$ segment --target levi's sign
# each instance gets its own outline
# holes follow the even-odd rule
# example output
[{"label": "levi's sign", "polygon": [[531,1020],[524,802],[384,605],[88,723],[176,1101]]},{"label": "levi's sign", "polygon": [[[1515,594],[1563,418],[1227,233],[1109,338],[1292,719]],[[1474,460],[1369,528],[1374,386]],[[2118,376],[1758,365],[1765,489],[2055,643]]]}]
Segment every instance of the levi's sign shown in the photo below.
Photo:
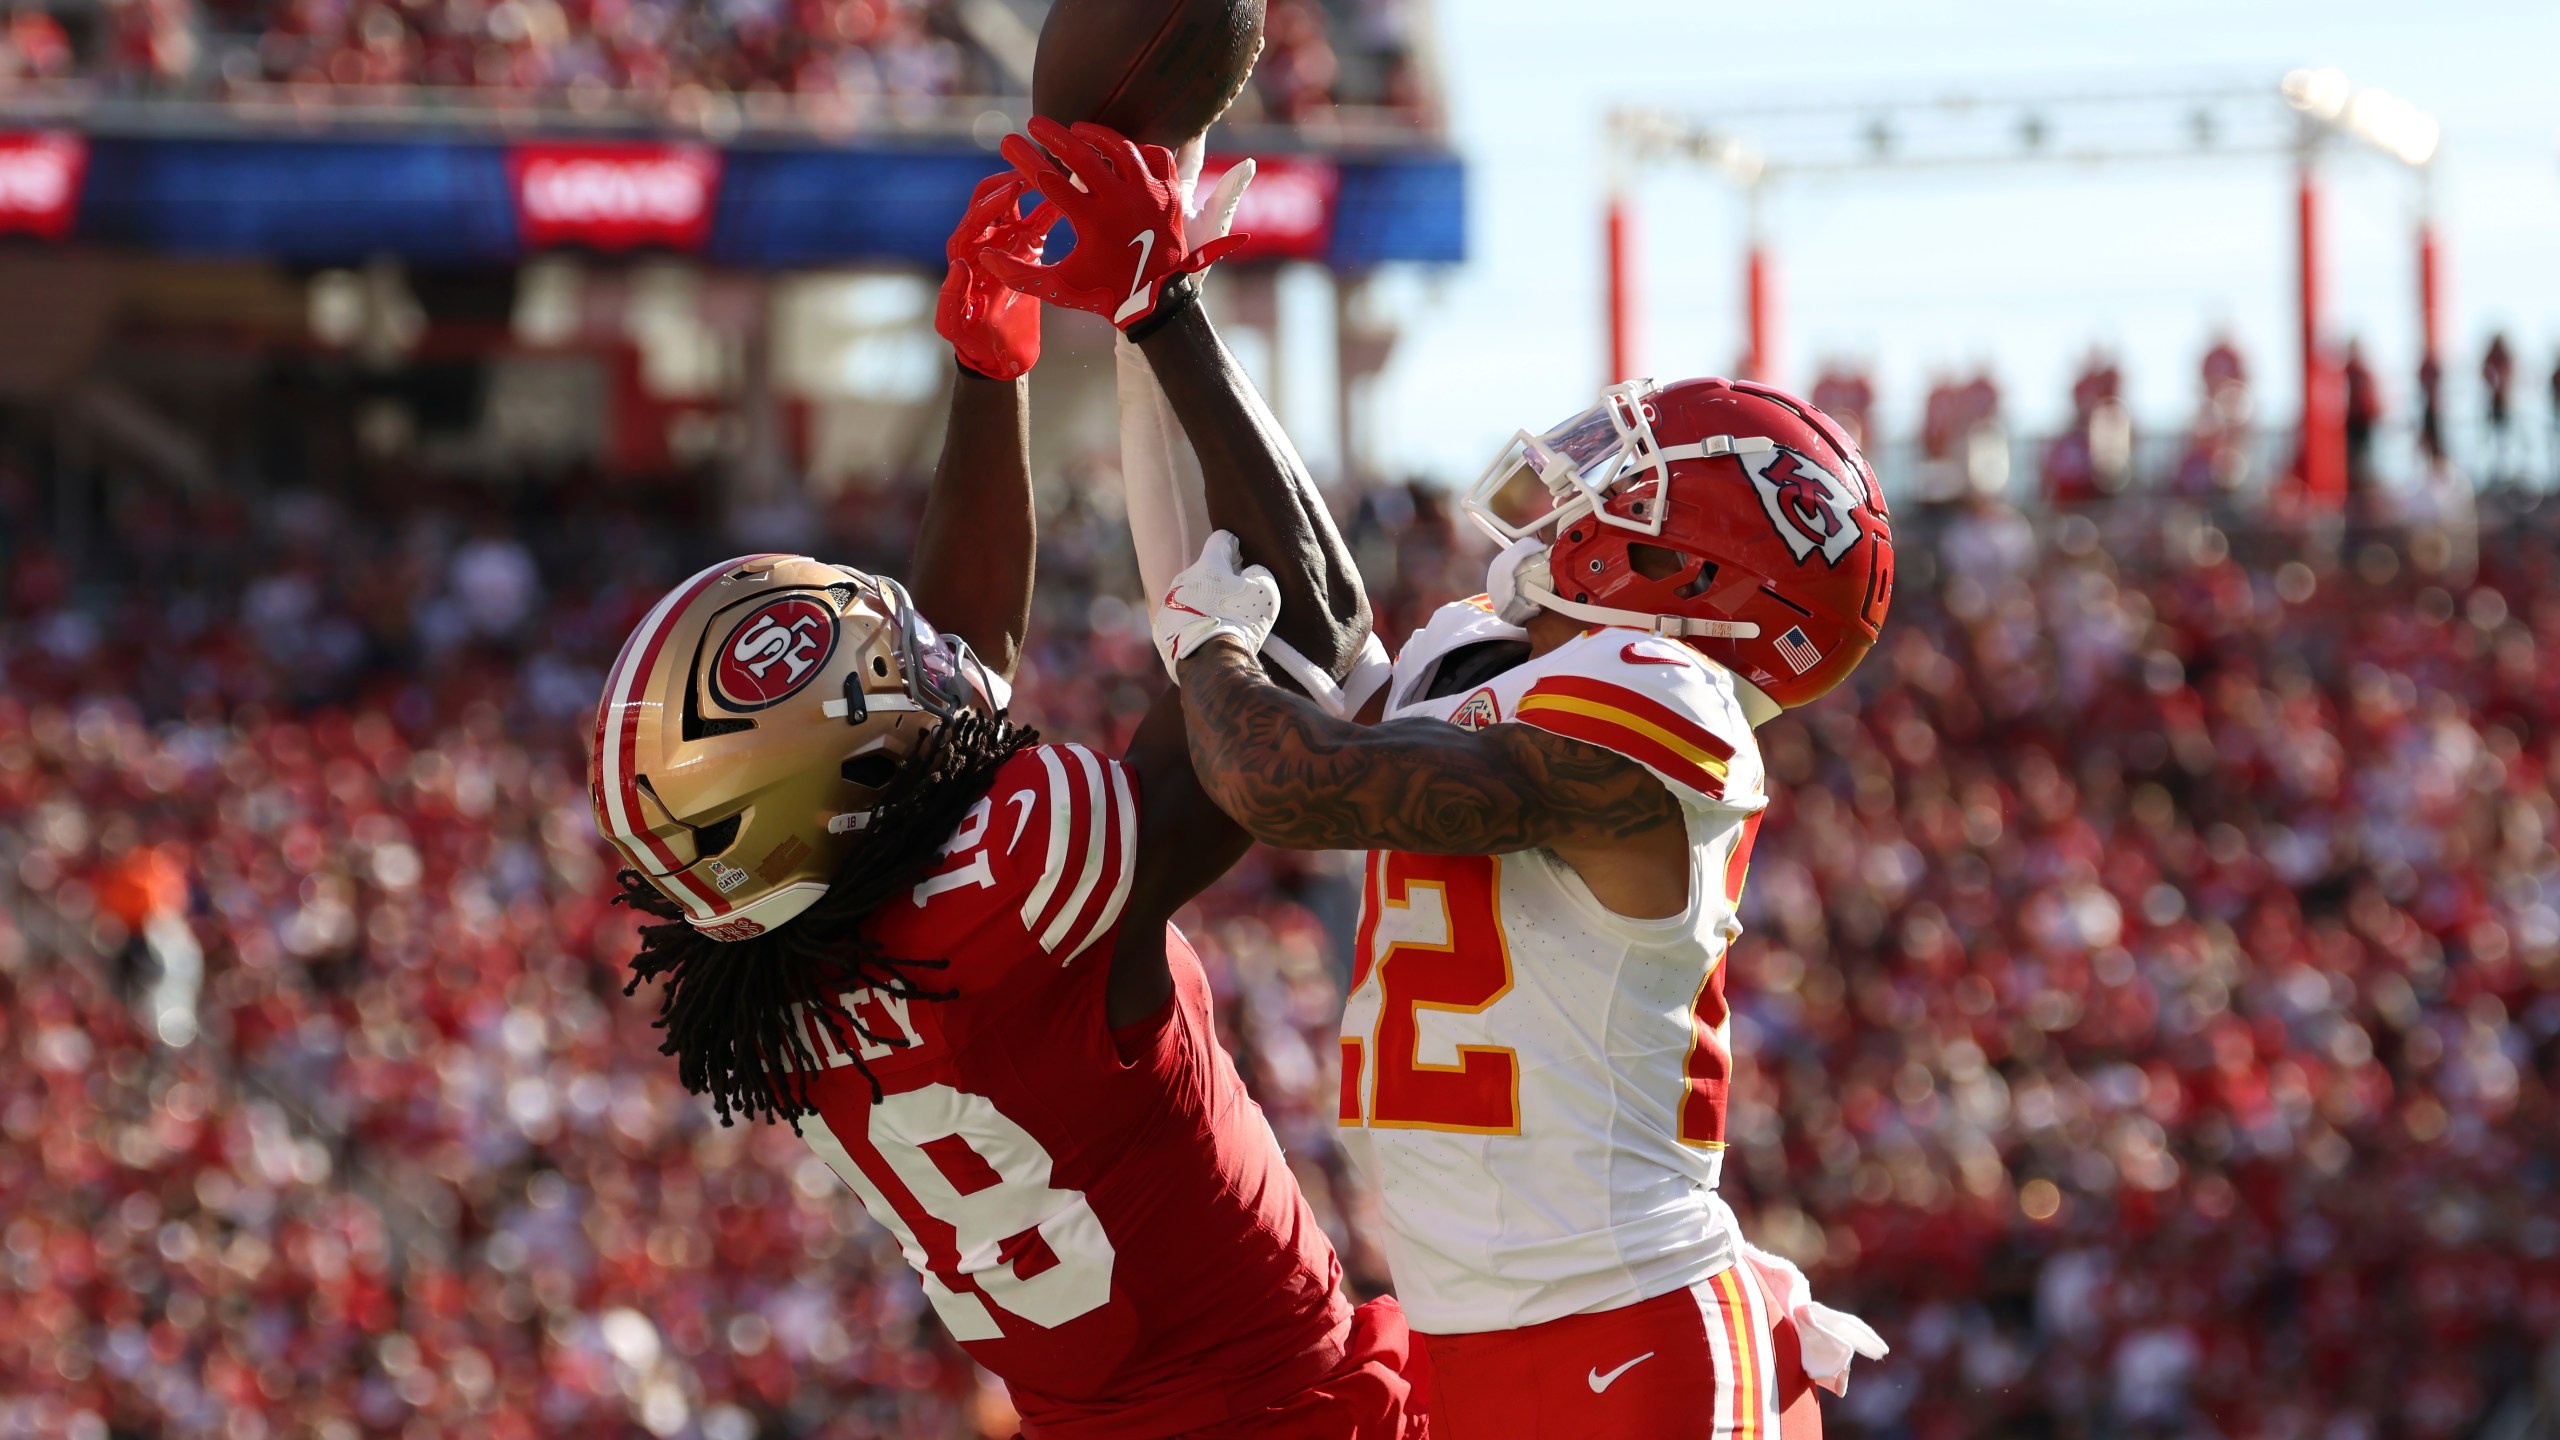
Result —
[{"label": "levi's sign", "polygon": [[[1331,246],[1339,171],[1330,159],[1297,155],[1255,156],[1256,173],[1239,206],[1231,229],[1248,237],[1234,257],[1241,260],[1322,260]],[[1205,162],[1195,193],[1205,197],[1242,156],[1212,156]]]},{"label": "levi's sign", "polygon": [[606,251],[656,247],[697,252],[708,238],[721,176],[720,154],[705,147],[647,144],[569,144],[527,143],[510,148],[508,163],[521,234],[527,247],[583,246]]}]

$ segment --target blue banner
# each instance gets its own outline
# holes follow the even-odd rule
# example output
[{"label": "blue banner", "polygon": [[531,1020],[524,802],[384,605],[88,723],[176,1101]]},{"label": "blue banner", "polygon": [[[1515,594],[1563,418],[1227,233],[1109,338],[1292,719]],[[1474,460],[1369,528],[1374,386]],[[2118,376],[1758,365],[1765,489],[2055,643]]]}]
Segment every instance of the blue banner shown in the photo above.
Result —
[{"label": "blue banner", "polygon": [[[175,256],[263,258],[297,264],[352,264],[382,254],[429,266],[507,265],[526,258],[504,141],[287,139],[94,136],[74,236],[80,240]],[[976,182],[1002,166],[995,154],[972,146],[901,148],[743,147],[726,151],[704,258],[723,264],[768,269],[879,262],[941,267],[945,239]],[[1326,260],[1342,270],[1398,261],[1452,263],[1465,258],[1464,170],[1445,153],[1335,156],[1340,178]]]},{"label": "blue banner", "polygon": [[357,263],[383,253],[427,265],[510,263],[522,257],[502,145],[322,140],[263,141],[102,137],[93,139],[76,237],[175,256],[262,258],[305,264]]}]

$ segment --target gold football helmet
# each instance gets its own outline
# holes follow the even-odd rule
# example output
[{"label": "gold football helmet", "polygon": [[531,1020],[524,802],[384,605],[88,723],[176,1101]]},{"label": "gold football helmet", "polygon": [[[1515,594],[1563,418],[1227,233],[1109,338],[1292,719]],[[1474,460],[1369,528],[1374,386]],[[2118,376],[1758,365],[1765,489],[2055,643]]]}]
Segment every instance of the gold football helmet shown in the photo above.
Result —
[{"label": "gold football helmet", "polygon": [[1009,687],[954,637],[939,636],[896,581],[801,556],[765,554],[724,561],[695,575],[658,602],[625,643],[600,697],[590,775],[591,800],[602,835],[704,935],[729,942],[759,935],[792,919],[821,897],[899,769],[943,723],[965,708],[998,715],[1009,704]]}]

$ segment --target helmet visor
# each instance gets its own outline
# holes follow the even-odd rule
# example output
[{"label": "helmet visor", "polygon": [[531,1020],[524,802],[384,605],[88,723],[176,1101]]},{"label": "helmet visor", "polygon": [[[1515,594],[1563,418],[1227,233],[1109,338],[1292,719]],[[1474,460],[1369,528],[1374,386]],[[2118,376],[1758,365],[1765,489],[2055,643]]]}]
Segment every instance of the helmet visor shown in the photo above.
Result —
[{"label": "helmet visor", "polygon": [[1538,448],[1538,439],[1523,432],[1515,435],[1479,482],[1472,507],[1488,513],[1505,529],[1505,538],[1517,538],[1542,530],[1553,517],[1560,495],[1545,480],[1551,458]]},{"label": "helmet visor", "polygon": [[1642,400],[1652,383],[1643,381],[1610,388],[1595,404],[1541,433],[1518,432],[1466,496],[1467,511],[1486,532],[1507,543],[1542,531],[1566,509],[1598,508],[1621,482],[1649,463],[1654,447]]},{"label": "helmet visor", "polygon": [[1633,430],[1626,422],[1626,410],[1618,396],[1609,395],[1599,404],[1539,436],[1536,444],[1545,456],[1551,478],[1560,473],[1581,489],[1596,496],[1606,493],[1622,474],[1632,449]]},{"label": "helmet visor", "polygon": [[970,705],[977,695],[965,673],[972,660],[963,641],[944,636],[921,614],[899,582],[882,577],[880,583],[893,599],[898,652],[907,696],[926,712],[945,722]]}]

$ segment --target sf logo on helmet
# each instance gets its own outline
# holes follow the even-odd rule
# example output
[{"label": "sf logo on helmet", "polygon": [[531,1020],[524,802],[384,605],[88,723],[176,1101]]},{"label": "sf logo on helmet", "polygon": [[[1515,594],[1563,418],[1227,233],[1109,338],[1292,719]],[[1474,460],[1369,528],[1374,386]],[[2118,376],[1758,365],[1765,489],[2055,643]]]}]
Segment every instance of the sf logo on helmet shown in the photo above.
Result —
[{"label": "sf logo on helmet", "polygon": [[1828,565],[1835,565],[1857,542],[1861,533],[1853,515],[1865,497],[1850,484],[1799,452],[1782,448],[1740,457],[1776,530],[1800,565],[1818,549]]},{"label": "sf logo on helmet", "polygon": [[774,705],[795,692],[827,662],[837,641],[837,620],[826,606],[806,595],[791,595],[769,601],[739,622],[722,642],[712,678],[719,699],[732,710],[758,710]]}]

